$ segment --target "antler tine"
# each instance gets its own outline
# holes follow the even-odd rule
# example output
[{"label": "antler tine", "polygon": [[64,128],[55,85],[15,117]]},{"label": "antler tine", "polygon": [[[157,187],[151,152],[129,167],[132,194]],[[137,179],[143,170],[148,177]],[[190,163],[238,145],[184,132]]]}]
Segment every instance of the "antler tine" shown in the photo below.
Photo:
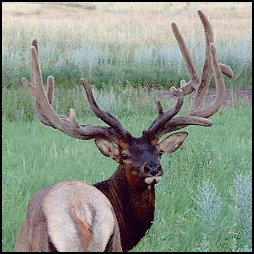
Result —
[{"label": "antler tine", "polygon": [[[217,75],[218,71],[221,75],[222,71],[228,75],[226,76],[233,76],[233,72],[231,68],[226,65],[219,63],[215,48],[212,28],[210,22],[201,10],[199,10],[198,13],[199,16],[204,28],[206,43],[206,54],[205,61],[202,73],[201,81],[196,93],[189,115],[197,115],[206,118],[214,114],[218,109],[213,113],[211,109],[215,106],[216,103],[204,109],[201,109],[203,105],[210,81],[213,74]],[[223,103],[225,88],[223,77],[220,77],[219,81],[216,77],[216,86],[217,92],[215,102],[220,102],[220,106]],[[213,47],[213,52],[210,51]]]},{"label": "antler tine", "polygon": [[47,84],[46,93],[48,100],[51,106],[52,104],[53,106],[54,95],[54,91],[55,87],[54,78],[53,76],[49,76],[47,80]]},{"label": "antler tine", "polygon": [[[39,44],[37,39],[33,39],[32,44],[32,46],[36,49],[38,61],[39,61],[39,49],[38,51],[39,47]],[[34,69],[33,63],[31,67],[32,68],[31,75],[31,82],[33,83],[33,87],[35,85],[34,78],[34,72],[33,67]]]},{"label": "antler tine", "polygon": [[[31,76],[31,82],[30,82],[24,77],[22,78],[22,82],[27,88],[32,95],[35,96],[35,92],[34,79],[34,74],[33,65],[32,63]],[[38,43],[37,39],[34,39],[32,42],[32,46],[35,47],[35,48],[37,52],[37,56],[38,54]]]},{"label": "antler tine", "polygon": [[147,133],[152,136],[154,134],[159,132],[163,126],[179,112],[183,105],[184,97],[183,91],[180,89],[178,93],[178,97],[175,105],[165,113],[163,112],[163,108],[161,104],[160,100],[157,100],[158,115],[156,119],[152,122],[151,126],[148,128]]},{"label": "antler tine", "polygon": [[[176,24],[176,23],[173,22],[171,25],[172,29],[179,46],[181,52],[184,59],[186,63],[187,70],[191,79],[190,81],[180,88],[183,90],[184,94],[185,95],[190,93],[194,91],[197,87],[200,81],[200,79],[196,69],[195,66],[194,62],[191,56],[184,40]],[[172,88],[171,86],[170,92],[175,95],[177,95],[179,90],[177,89],[173,86]]]},{"label": "antler tine", "polygon": [[60,118],[54,113],[52,106],[49,103],[47,96],[44,89],[42,76],[38,55],[38,43],[37,45],[37,49],[35,46],[31,46],[32,62],[32,66],[33,72],[32,77],[33,75],[33,85],[35,88],[35,106],[39,114],[39,115],[48,120],[47,123],[51,123],[49,122],[55,123],[52,125],[59,129]]},{"label": "antler tine", "polygon": [[198,10],[198,14],[203,25],[205,36],[206,45],[205,56],[205,60],[201,76],[200,83],[197,89],[196,88],[196,93],[190,111],[198,109],[202,107],[204,102],[205,96],[207,92],[211,79],[213,72],[212,73],[211,59],[210,44],[214,42],[214,38],[212,28],[210,23],[206,17],[201,10]]},{"label": "antler tine", "polygon": [[82,80],[86,93],[91,108],[96,115],[102,120],[106,123],[114,128],[119,137],[125,137],[127,138],[132,135],[125,129],[120,121],[114,116],[110,113],[101,109],[98,105],[93,95],[91,87],[89,83],[86,79],[83,78]]},{"label": "antler tine", "polygon": [[172,119],[168,122],[166,123],[164,127],[161,131],[157,136],[161,137],[165,134],[171,132],[181,129],[189,125],[197,125],[201,126],[208,127],[212,126],[212,121],[208,119],[196,116],[180,116]]},{"label": "antler tine", "polygon": [[[172,29],[177,41],[182,54],[185,61],[188,72],[191,78],[191,80],[184,85],[184,86],[180,88],[184,91],[184,95],[190,94],[191,93],[198,88],[200,83],[200,79],[199,75],[198,75],[195,67],[194,62],[191,56],[184,40],[176,24],[172,22],[172,25],[171,23]],[[198,10],[198,13],[204,27],[206,39],[206,53],[208,53],[210,43],[213,43],[213,34],[211,26],[209,22],[209,21],[201,10]],[[233,76],[233,72],[232,69],[228,66],[224,64],[220,63],[221,72],[230,78],[234,77]],[[169,89],[171,93],[176,96],[178,93],[179,89],[178,89],[173,86]],[[209,61],[207,57],[209,58],[209,54],[206,54],[206,60],[204,61],[209,63]],[[204,88],[200,90],[201,93],[205,93],[206,89]]]},{"label": "antler tine", "polygon": [[225,92],[225,85],[221,70],[219,63],[217,54],[216,49],[214,43],[211,43],[210,46],[211,53],[212,59],[211,58],[212,63],[213,73],[215,74],[216,88],[216,97],[213,103],[209,106],[203,109],[199,110],[193,110],[193,111],[189,113],[189,115],[194,116],[199,116],[205,118],[207,118],[211,116],[217,112],[219,108],[222,104],[224,100]]},{"label": "antler tine", "polygon": [[234,73],[232,69],[228,66],[224,64],[220,63],[219,64],[220,68],[223,74],[230,78],[232,78],[234,75]]},{"label": "antler tine", "polygon": [[[54,97],[54,78],[51,76],[48,77],[47,82],[47,87],[45,92],[43,82],[41,68],[40,66],[38,52],[38,40],[33,40],[31,48],[32,64],[32,68],[31,83],[26,78],[22,77],[22,83],[28,88],[29,92],[33,95],[34,99],[35,109],[38,116],[42,123],[46,125],[50,126],[63,132],[72,137],[78,138],[83,140],[96,138],[97,137],[103,137],[113,141],[113,142],[118,143],[120,137],[124,139],[123,135],[124,131],[120,133],[119,129],[114,129],[115,124],[110,125],[110,121],[106,119],[106,124],[107,122],[111,127],[103,126],[97,126],[82,124],[80,125],[76,120],[76,115],[75,111],[71,107],[69,117],[57,115],[54,111],[52,106]],[[101,119],[104,120],[104,119],[102,114]],[[112,115],[109,116],[113,117]]]}]

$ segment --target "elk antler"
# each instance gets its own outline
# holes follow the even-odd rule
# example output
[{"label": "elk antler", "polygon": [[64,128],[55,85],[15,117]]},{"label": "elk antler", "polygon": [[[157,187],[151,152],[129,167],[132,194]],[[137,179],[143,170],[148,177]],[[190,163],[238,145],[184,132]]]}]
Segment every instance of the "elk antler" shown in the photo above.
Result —
[{"label": "elk antler", "polygon": [[[158,115],[151,125],[146,131],[149,136],[155,136],[160,137],[167,133],[183,128],[189,125],[211,126],[212,122],[208,118],[217,112],[224,100],[225,92],[225,86],[222,72],[229,77],[233,77],[233,71],[229,66],[219,63],[214,43],[212,28],[206,16],[199,9],[198,13],[204,28],[206,43],[206,55],[202,73],[200,78],[197,72],[192,58],[189,53],[188,49],[175,23],[172,23],[173,32],[176,38],[187,67],[187,70],[191,79],[187,84],[183,79],[180,83],[180,88],[171,87],[170,92],[177,97],[177,102],[173,108],[164,113],[160,101],[157,101]],[[213,74],[215,76],[216,84],[216,97],[213,103],[209,106],[203,108],[203,105],[207,90]],[[194,91],[196,93],[191,107],[189,111],[185,116],[174,117],[181,109],[183,105],[184,96],[193,92]]]},{"label": "elk antler", "polygon": [[90,84],[84,79],[82,80],[90,106],[96,115],[111,127],[101,126],[96,126],[85,124],[79,124],[76,119],[76,115],[74,109],[71,108],[69,117],[58,115],[55,112],[52,106],[54,95],[54,78],[50,75],[47,80],[47,88],[45,92],[43,83],[42,74],[39,61],[38,48],[38,42],[35,38],[32,43],[31,49],[32,61],[32,68],[31,83],[26,78],[22,77],[22,82],[27,88],[33,96],[34,98],[35,109],[40,120],[45,124],[61,131],[72,137],[85,140],[99,137],[103,137],[111,140],[116,143],[118,143],[120,139],[124,139],[128,138],[132,135],[127,131],[116,117],[100,108],[94,98]]}]

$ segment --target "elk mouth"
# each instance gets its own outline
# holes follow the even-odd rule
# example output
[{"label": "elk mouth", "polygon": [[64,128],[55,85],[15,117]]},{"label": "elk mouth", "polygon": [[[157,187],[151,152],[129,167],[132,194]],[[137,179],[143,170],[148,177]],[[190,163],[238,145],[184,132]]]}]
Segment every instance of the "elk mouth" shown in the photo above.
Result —
[{"label": "elk mouth", "polygon": [[156,184],[161,180],[162,176],[160,175],[158,176],[149,176],[144,179],[145,183],[149,185],[154,184]]},{"label": "elk mouth", "polygon": [[[155,184],[157,184],[162,178],[162,174],[164,173],[160,173],[154,176],[149,174],[144,175],[146,176],[140,175],[138,176],[142,178],[143,178],[145,183],[148,185]],[[133,176],[134,175],[138,175],[139,174],[135,171],[132,171]]]}]

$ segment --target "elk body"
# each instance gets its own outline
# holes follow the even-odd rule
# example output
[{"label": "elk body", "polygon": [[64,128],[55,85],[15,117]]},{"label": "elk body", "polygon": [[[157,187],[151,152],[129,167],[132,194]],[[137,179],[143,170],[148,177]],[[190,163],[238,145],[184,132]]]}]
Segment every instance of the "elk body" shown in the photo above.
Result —
[{"label": "elk body", "polygon": [[[160,181],[163,174],[161,159],[162,154],[176,151],[182,144],[187,136],[187,132],[176,132],[162,139],[164,135],[190,125],[211,126],[212,122],[208,118],[216,113],[224,101],[225,87],[222,73],[232,78],[233,73],[231,68],[219,62],[214,44],[212,28],[207,18],[202,12],[198,11],[199,16],[204,27],[206,43],[206,54],[205,61],[201,76],[198,74],[185,43],[175,23],[172,24],[173,32],[177,40],[190,76],[190,82],[181,81],[179,89],[171,87],[171,93],[176,96],[176,103],[171,109],[164,111],[161,102],[157,100],[158,115],[149,127],[143,131],[141,137],[133,137],[116,117],[100,108],[94,98],[90,84],[83,78],[82,82],[91,108],[98,117],[109,126],[95,126],[87,124],[79,124],[76,119],[75,111],[71,108],[69,117],[57,115],[52,107],[54,95],[54,80],[52,76],[48,77],[46,91],[44,88],[39,60],[37,39],[33,41],[31,49],[32,59],[32,72],[31,83],[23,77],[22,81],[34,97],[35,109],[41,122],[63,132],[72,137],[84,140],[94,139],[95,143],[102,154],[115,160],[119,165],[113,176],[106,180],[92,186],[78,181],[64,181],[49,186],[37,193],[30,201],[28,207],[27,217],[18,235],[15,251],[126,251],[132,249],[140,240],[151,226],[154,220],[155,202],[155,184]],[[214,74],[216,84],[216,97],[212,104],[203,106],[209,84]],[[183,105],[184,96],[193,92],[195,93],[190,110],[186,115],[177,116]]]}]

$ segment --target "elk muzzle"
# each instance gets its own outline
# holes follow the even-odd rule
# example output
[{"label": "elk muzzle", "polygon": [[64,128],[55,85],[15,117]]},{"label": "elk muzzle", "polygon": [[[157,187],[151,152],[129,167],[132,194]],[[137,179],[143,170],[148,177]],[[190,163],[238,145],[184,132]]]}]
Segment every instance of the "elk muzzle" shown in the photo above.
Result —
[{"label": "elk muzzle", "polygon": [[144,173],[145,173],[147,177],[145,177],[145,183],[149,184],[148,185],[152,184],[156,184],[157,183],[161,180],[163,172],[163,170],[160,163],[156,162],[149,162],[151,163],[146,163],[144,166]]}]

